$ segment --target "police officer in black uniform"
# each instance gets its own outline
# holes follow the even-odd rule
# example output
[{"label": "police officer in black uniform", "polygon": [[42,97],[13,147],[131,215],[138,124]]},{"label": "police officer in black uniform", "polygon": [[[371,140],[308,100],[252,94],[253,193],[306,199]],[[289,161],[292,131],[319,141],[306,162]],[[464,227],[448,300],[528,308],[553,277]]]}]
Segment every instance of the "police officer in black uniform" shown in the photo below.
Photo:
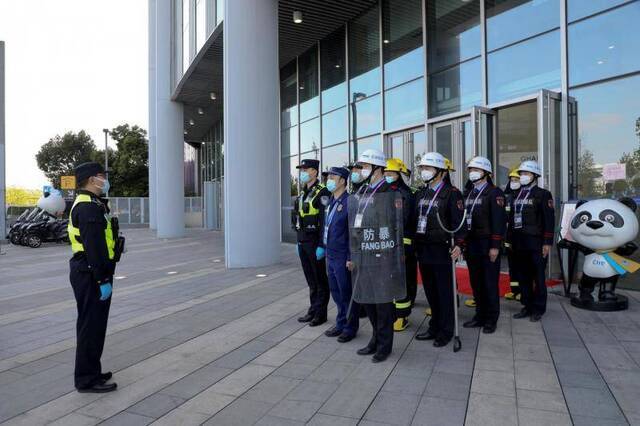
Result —
[{"label": "police officer in black uniform", "polygon": [[70,279],[77,305],[78,315],[76,327],[77,342],[74,377],[76,389],[80,392],[101,393],[117,390],[117,383],[107,383],[112,376],[111,372],[102,373],[100,360],[103,350],[111,300],[113,278],[115,267],[123,248],[124,241],[123,237],[118,237],[117,221],[109,217],[108,201],[100,197],[109,190],[109,183],[104,169],[99,163],[91,162],[79,165],[75,170],[78,191],[70,213],[68,229],[73,255],[70,261]]},{"label": "police officer in black uniform", "polygon": [[506,228],[505,200],[503,191],[494,185],[491,179],[492,165],[486,157],[475,157],[468,163],[469,178],[473,185],[466,197],[466,218],[467,232],[465,255],[476,306],[476,312],[473,318],[462,325],[467,328],[483,327],[483,333],[489,334],[495,332],[500,310],[499,295],[500,251]]},{"label": "police officer in black uniform", "polygon": [[456,246],[452,249],[450,245],[450,237],[440,224],[440,220],[447,229],[455,229],[462,224],[464,210],[462,194],[452,185],[447,177],[447,168],[444,157],[440,153],[430,152],[423,155],[418,165],[421,177],[425,185],[418,192],[415,199],[416,213],[415,212],[416,224],[413,243],[421,274],[424,288],[432,313],[427,331],[416,335],[416,340],[434,340],[433,346],[440,347],[447,345],[454,335],[454,298],[452,268],[452,259],[457,259],[461,252],[461,246],[464,240],[464,226],[455,234]]},{"label": "police officer in black uniform", "polygon": [[545,272],[553,241],[555,218],[554,202],[551,193],[547,190],[537,186],[537,179],[542,175],[537,161],[528,160],[523,162],[518,169],[521,187],[520,191],[512,203],[509,225],[513,231],[512,243],[522,292],[521,302],[524,306],[521,311],[513,315],[515,319],[529,317],[532,322],[539,321],[546,310],[547,291],[546,287]]},{"label": "police officer in black uniform", "polygon": [[299,322],[309,323],[310,326],[317,326],[327,322],[327,309],[330,295],[325,262],[325,248],[322,240],[325,208],[329,201],[331,194],[318,180],[319,161],[314,159],[303,159],[301,163],[297,168],[301,170],[300,175],[300,181],[303,185],[301,193],[296,199],[292,213],[292,224],[297,233],[297,248],[301,263],[310,291],[310,306],[306,315],[298,318]]}]

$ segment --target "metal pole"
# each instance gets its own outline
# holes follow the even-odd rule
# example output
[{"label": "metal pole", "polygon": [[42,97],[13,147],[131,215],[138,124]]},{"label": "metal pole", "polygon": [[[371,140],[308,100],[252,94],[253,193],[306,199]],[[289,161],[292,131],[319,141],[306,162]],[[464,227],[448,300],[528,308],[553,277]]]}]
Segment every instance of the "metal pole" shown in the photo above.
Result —
[{"label": "metal pole", "polygon": [[[106,172],[107,178],[109,177],[108,164],[108,136],[109,130],[105,128],[103,130],[105,137],[105,155],[104,153],[105,159],[105,163],[104,167]],[[104,196],[108,197],[108,191]]]}]

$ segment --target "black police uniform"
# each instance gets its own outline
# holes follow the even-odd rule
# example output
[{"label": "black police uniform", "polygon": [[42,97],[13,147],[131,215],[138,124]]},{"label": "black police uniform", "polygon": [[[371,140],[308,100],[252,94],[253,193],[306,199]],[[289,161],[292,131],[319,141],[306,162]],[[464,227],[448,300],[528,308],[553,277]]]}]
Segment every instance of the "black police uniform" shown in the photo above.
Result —
[{"label": "black police uniform", "polygon": [[[448,180],[443,180],[435,189],[427,186],[420,189],[416,195],[415,210],[416,229],[413,242],[425,293],[432,311],[428,331],[421,335],[421,340],[435,339],[439,345],[443,345],[450,341],[454,332],[454,300],[450,236],[441,226],[437,216],[438,214],[444,226],[451,230],[456,228],[462,223],[464,211],[464,203],[462,195],[458,189],[450,184]],[[465,229],[463,225],[455,235],[456,244],[461,246],[464,240]]]},{"label": "black police uniform", "polygon": [[[77,190],[76,200],[70,214],[70,229],[79,230],[79,235],[69,235],[74,253],[69,262],[70,268],[70,279],[77,305],[78,317],[76,326],[77,342],[74,377],[76,388],[80,390],[86,389],[105,382],[101,371],[101,359],[105,339],[111,299],[101,300],[100,284],[112,283],[118,254],[113,252],[114,246],[111,240],[116,239],[118,234],[117,224],[108,217],[109,212],[108,201],[88,191]],[[107,238],[107,228],[111,231],[111,238]]]},{"label": "black police uniform", "polygon": [[401,318],[406,318],[410,316],[417,292],[417,260],[413,246],[413,238],[415,231],[415,190],[404,183],[400,175],[397,180],[388,186],[390,190],[400,192],[403,200],[403,240],[405,260],[406,298],[395,301],[395,311],[396,319]]},{"label": "black police uniform", "polygon": [[[297,233],[297,240],[298,252],[303,270],[310,292],[310,305],[306,317],[302,317],[300,321],[319,323],[325,322],[327,318],[327,309],[330,296],[325,259],[318,260],[316,256],[317,247],[324,247],[322,239],[323,235],[325,208],[332,194],[322,185],[317,181],[309,188],[305,185],[300,195],[296,198],[292,214],[292,224]],[[320,166],[317,160],[303,160],[301,165],[316,168]]]},{"label": "black police uniform", "polygon": [[466,223],[468,232],[465,242],[465,256],[476,306],[476,312],[472,322],[479,326],[495,327],[500,314],[499,293],[500,255],[492,263],[489,256],[490,249],[501,249],[502,243],[506,229],[505,199],[503,191],[488,180],[481,186],[472,188],[467,195],[465,203],[467,212]]},{"label": "black police uniform", "polygon": [[[370,353],[374,353],[381,358],[385,358],[391,353],[393,345],[393,324],[395,320],[395,306],[392,301],[387,303],[371,304],[362,304],[371,323],[372,327],[372,336],[366,348]],[[390,185],[385,182],[384,177],[375,193],[382,193],[394,191]],[[367,182],[360,187],[358,194],[370,193],[369,189],[370,184]]]},{"label": "black police uniform", "polygon": [[[523,313],[542,315],[546,310],[547,291],[546,286],[545,273],[548,257],[542,257],[542,245],[553,245],[555,218],[554,202],[551,193],[547,190],[532,184],[532,186],[521,188],[517,196],[513,199],[509,219],[511,237],[522,293],[521,302],[524,306]],[[521,223],[516,223],[518,217],[521,217]]]},{"label": "black police uniform", "polygon": [[[506,251],[510,280],[510,290],[513,294],[514,298],[521,294],[520,285],[518,275],[518,269],[516,266],[516,261],[513,249],[512,240],[512,233],[510,228],[508,225],[505,238],[504,245]],[[519,191],[511,189],[509,182],[504,189],[505,203],[505,211],[508,218],[510,214],[513,202]]]}]

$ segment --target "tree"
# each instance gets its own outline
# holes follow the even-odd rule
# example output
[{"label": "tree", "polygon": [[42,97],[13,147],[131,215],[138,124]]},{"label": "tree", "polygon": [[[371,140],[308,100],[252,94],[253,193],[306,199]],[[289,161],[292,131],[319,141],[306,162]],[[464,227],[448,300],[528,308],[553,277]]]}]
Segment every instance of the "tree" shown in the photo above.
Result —
[{"label": "tree", "polygon": [[6,202],[7,206],[34,206],[42,194],[42,190],[21,188],[13,186],[9,186],[6,191]]},{"label": "tree", "polygon": [[78,133],[68,132],[62,136],[57,135],[44,144],[36,155],[36,159],[38,166],[56,188],[60,188],[60,177],[66,175],[73,175],[76,166],[85,162],[92,161],[95,157],[96,148],[93,140],[86,132],[82,131]]},{"label": "tree", "polygon": [[113,191],[110,191],[110,196],[135,197],[148,196],[148,142],[146,138],[147,132],[139,126],[135,125],[131,127],[128,123],[116,127],[110,131],[111,138],[116,141],[117,150],[112,161],[110,156],[110,166],[111,172],[109,177]]},{"label": "tree", "polygon": [[589,150],[584,150],[580,155],[578,162],[578,180],[579,192],[582,197],[589,198],[599,196],[601,192],[596,183],[596,179],[601,177],[601,175],[595,167],[595,163],[593,153]]}]

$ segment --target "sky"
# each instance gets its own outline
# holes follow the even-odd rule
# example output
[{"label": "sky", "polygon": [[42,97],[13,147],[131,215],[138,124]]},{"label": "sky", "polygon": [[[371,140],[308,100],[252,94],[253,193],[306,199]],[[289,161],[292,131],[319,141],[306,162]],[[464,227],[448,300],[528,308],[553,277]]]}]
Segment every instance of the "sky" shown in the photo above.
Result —
[{"label": "sky", "polygon": [[0,0],[0,40],[5,41],[6,127],[6,173],[7,185],[38,189],[48,181],[36,165],[35,156],[41,146],[56,135],[84,130],[93,138],[99,148],[104,148],[104,128],[111,128],[124,123],[136,124],[148,129],[148,54],[147,50],[148,32],[147,0]]}]

